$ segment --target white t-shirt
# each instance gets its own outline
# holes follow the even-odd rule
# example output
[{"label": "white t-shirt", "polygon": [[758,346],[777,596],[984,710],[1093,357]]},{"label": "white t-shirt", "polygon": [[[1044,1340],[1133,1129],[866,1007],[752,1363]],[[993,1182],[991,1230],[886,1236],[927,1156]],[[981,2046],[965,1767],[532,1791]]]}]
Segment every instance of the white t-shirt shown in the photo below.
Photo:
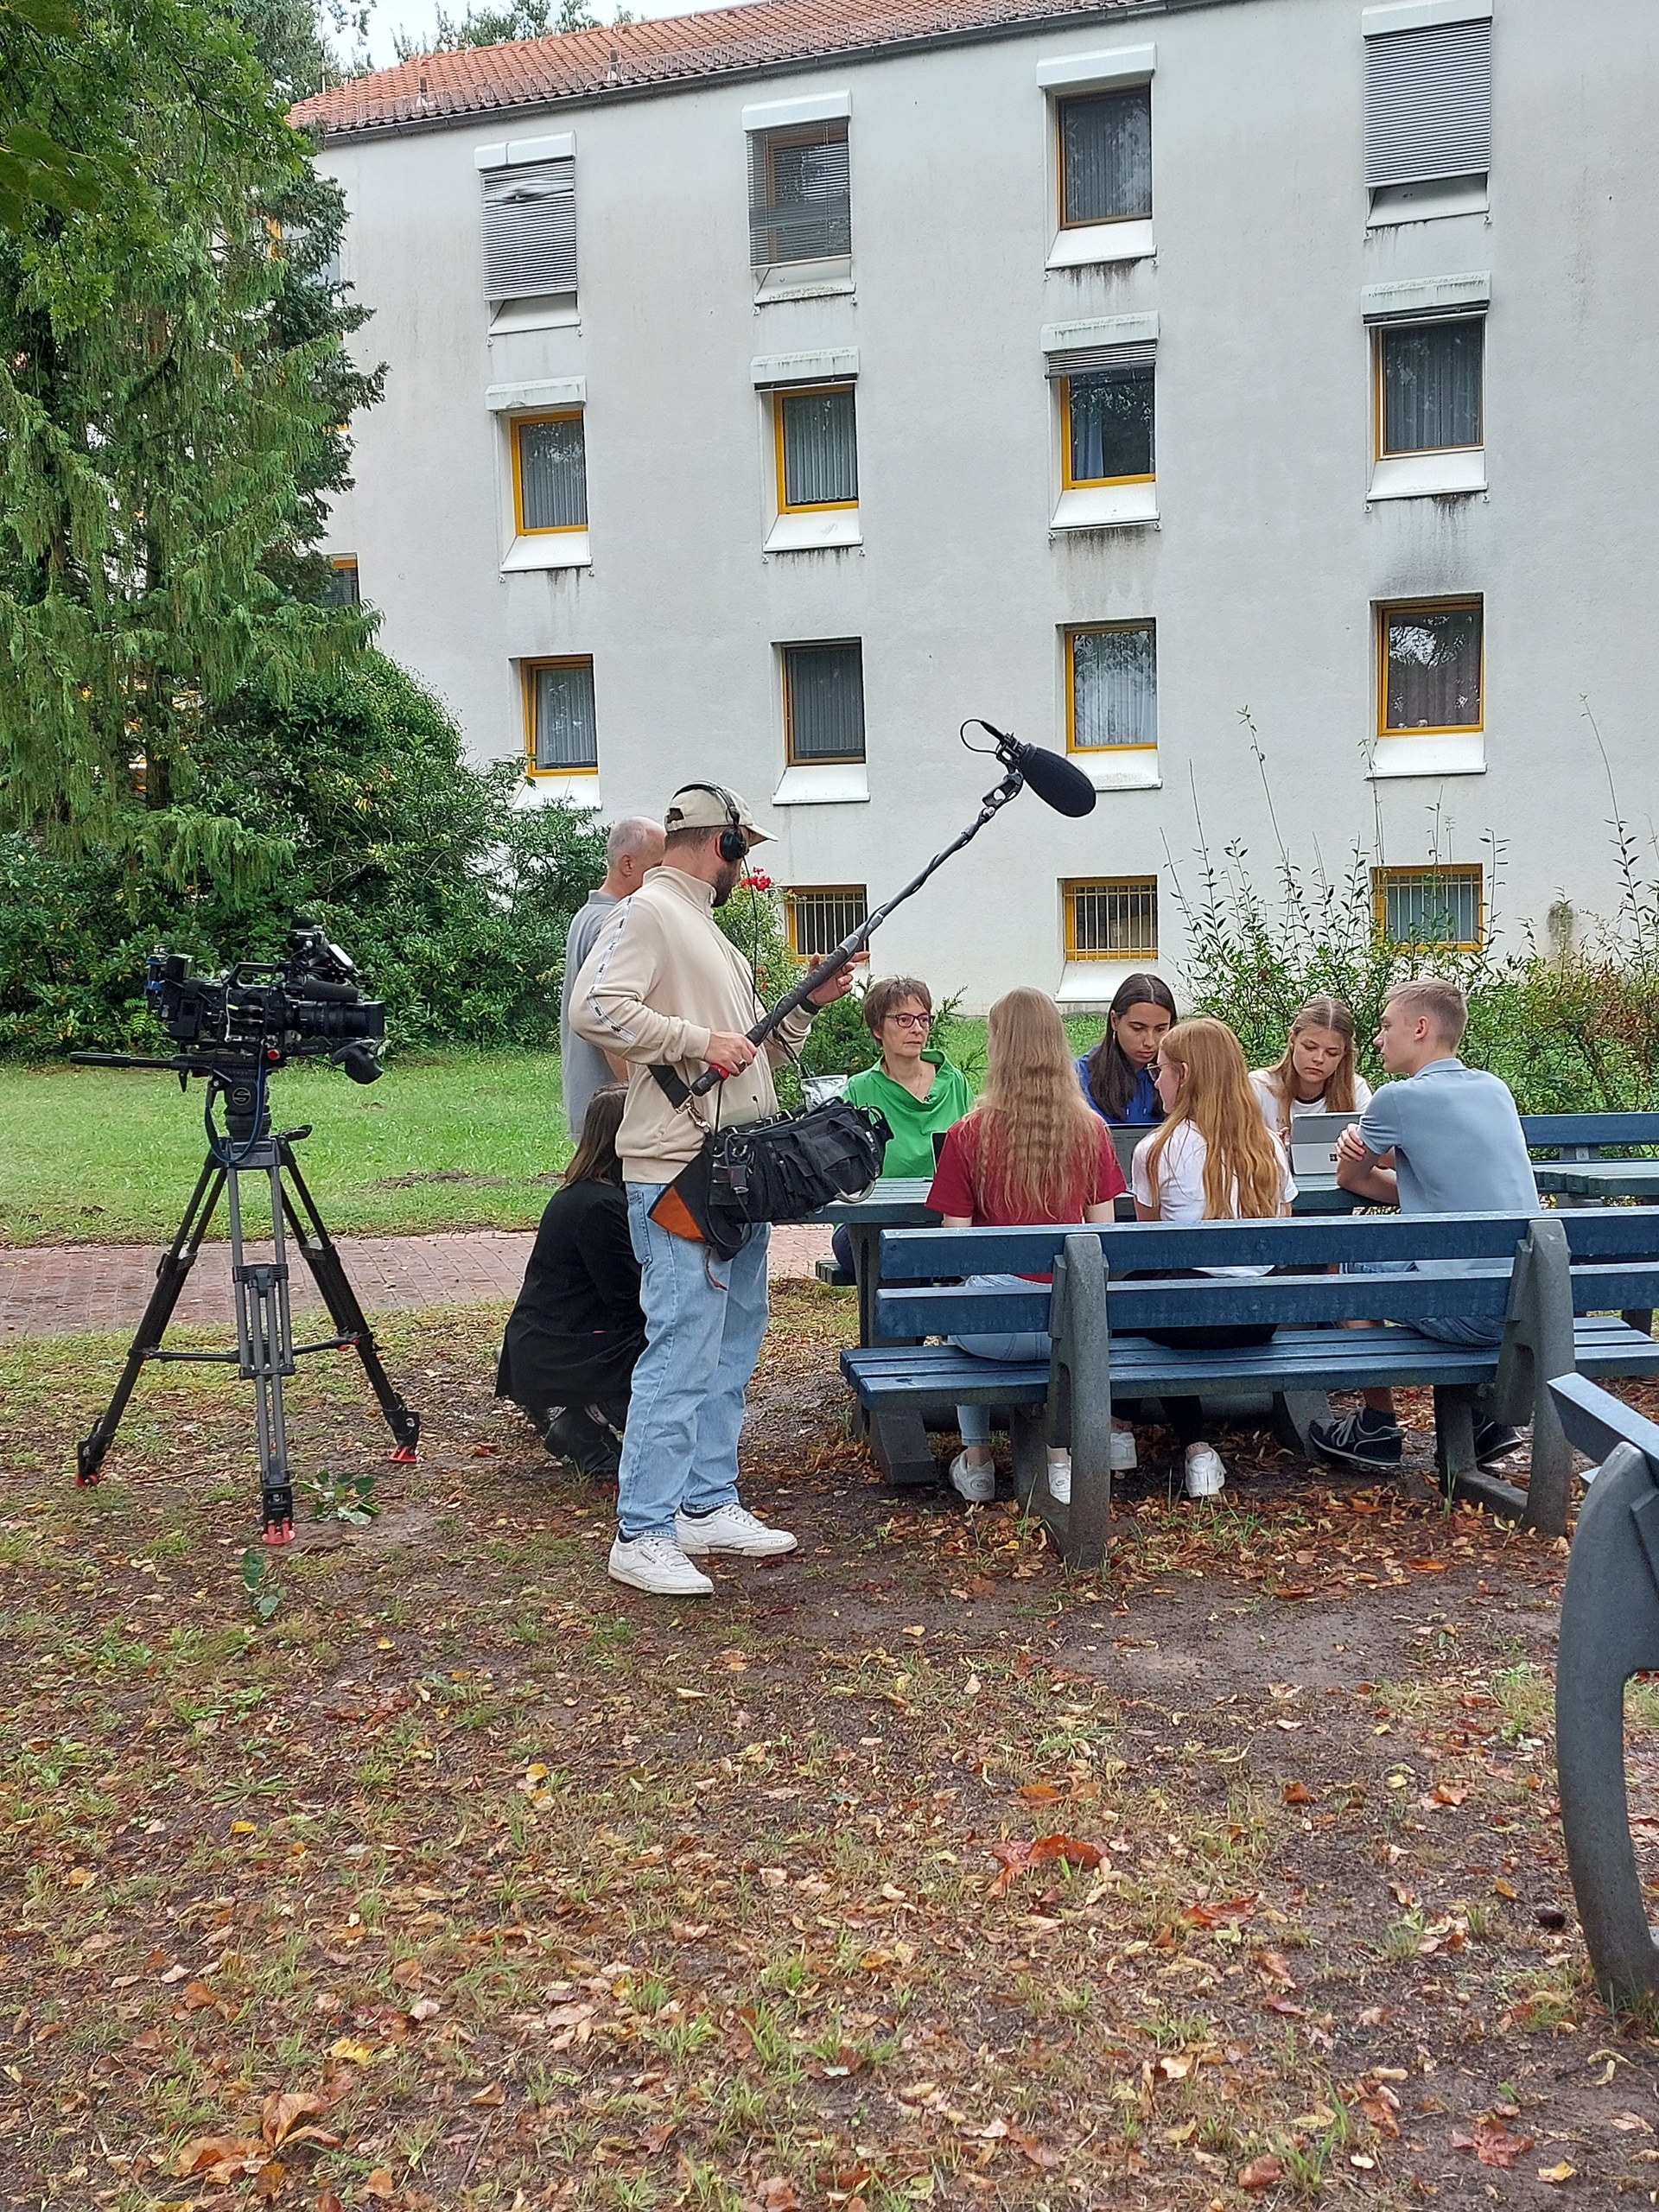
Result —
[{"label": "white t-shirt", "polygon": [[[1271,1134],[1279,1135],[1281,1112],[1276,1085],[1268,1070],[1253,1071],[1249,1077],[1260,1103],[1266,1124]],[[1325,1093],[1312,1101],[1292,1099],[1290,1105],[1291,1120],[1306,1116],[1325,1114],[1338,1110],[1327,1105]],[[1356,1073],[1354,1079],[1354,1110],[1362,1112],[1370,1103],[1374,1094],[1363,1077]]]},{"label": "white t-shirt", "polygon": [[[1136,1146],[1133,1159],[1132,1187],[1134,1198],[1144,1206],[1157,1205],[1161,1222],[1177,1225],[1201,1223],[1211,1217],[1205,1211],[1204,1174],[1208,1143],[1193,1122],[1179,1123],[1168,1137],[1157,1164],[1158,1187],[1154,1192],[1149,1155],[1156,1131]],[[1270,1267],[1260,1264],[1203,1268],[1199,1272],[1223,1276],[1256,1276],[1271,1273]],[[1296,1196],[1296,1188],[1276,1135],[1272,1138],[1283,1173],[1281,1203],[1287,1205]],[[1238,1195],[1236,1182],[1230,1198],[1236,1207]]]}]

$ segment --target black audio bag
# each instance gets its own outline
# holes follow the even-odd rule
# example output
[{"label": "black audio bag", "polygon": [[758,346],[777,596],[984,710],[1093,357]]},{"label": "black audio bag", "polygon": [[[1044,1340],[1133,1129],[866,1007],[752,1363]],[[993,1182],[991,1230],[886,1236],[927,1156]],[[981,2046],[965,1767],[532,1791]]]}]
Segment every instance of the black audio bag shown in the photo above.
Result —
[{"label": "black audio bag", "polygon": [[[697,1154],[664,1192],[652,1211],[652,1218],[675,1234],[707,1243],[723,1259],[735,1255],[753,1225],[804,1222],[825,1204],[837,1198],[856,1198],[879,1177],[890,1129],[880,1113],[842,1098],[817,1107],[708,1134]],[[672,1068],[655,1065],[651,1071],[677,1108],[690,1096],[688,1088]]]}]

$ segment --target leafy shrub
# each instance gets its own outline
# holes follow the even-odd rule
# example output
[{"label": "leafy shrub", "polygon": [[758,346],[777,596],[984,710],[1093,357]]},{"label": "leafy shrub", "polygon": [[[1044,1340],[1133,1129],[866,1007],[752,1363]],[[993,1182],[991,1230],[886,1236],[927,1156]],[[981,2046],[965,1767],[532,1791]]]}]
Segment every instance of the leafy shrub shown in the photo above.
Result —
[{"label": "leafy shrub", "polygon": [[400,1042],[542,1046],[556,1035],[564,938],[570,917],[604,872],[603,836],[590,817],[561,806],[516,807],[523,773],[510,761],[477,769],[465,760],[457,729],[431,695],[385,656],[368,652],[341,679],[302,685],[286,705],[256,690],[238,695],[204,779],[200,801],[213,815],[257,824],[289,855],[276,879],[258,890],[238,890],[208,869],[181,890],[141,861],[95,852],[80,860],[61,859],[24,834],[0,838],[0,1048],[33,1053],[157,1041],[143,1001],[143,957],[161,942],[211,967],[276,956],[296,906],[311,912],[342,941],[389,1007],[389,1033]]}]

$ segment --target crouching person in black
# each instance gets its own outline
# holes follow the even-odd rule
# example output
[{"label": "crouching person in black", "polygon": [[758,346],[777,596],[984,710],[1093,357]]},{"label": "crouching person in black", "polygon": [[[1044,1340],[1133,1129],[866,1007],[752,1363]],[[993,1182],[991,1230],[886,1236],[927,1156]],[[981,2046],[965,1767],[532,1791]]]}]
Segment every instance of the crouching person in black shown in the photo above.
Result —
[{"label": "crouching person in black", "polygon": [[517,1403],[536,1427],[549,1451],[592,1477],[616,1478],[634,1366],[645,1341],[639,1294],[640,1268],[632,1246],[616,1139],[626,1092],[621,1086],[595,1090],[588,1108],[576,1152],[543,1213],[519,1295],[507,1325],[495,1393]]}]

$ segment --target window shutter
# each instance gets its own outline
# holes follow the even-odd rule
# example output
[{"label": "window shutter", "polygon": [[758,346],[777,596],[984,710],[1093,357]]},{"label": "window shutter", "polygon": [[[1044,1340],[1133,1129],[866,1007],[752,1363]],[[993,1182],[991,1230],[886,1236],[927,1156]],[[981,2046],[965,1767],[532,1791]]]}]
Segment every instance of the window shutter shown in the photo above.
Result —
[{"label": "window shutter", "polygon": [[1491,160],[1491,20],[1433,26],[1370,37],[1366,43],[1366,182],[1372,188],[1487,172]]},{"label": "window shutter", "polygon": [[483,176],[485,293],[490,300],[508,300],[576,289],[575,158],[562,158],[486,171]]},{"label": "window shutter", "polygon": [[1046,374],[1050,382],[1089,374],[1118,375],[1126,380],[1155,367],[1156,341],[1121,345],[1110,345],[1050,353],[1046,355]]},{"label": "window shutter", "polygon": [[757,270],[778,264],[841,257],[850,254],[850,192],[847,123],[843,118],[786,130],[751,132],[748,137],[751,264]]}]

